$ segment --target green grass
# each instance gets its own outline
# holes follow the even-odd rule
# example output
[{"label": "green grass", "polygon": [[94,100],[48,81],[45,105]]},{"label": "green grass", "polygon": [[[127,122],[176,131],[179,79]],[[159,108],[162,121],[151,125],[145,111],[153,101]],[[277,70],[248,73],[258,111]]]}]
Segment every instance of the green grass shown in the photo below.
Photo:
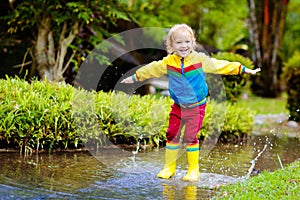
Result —
[{"label": "green grass", "polygon": [[220,188],[216,195],[214,199],[236,199],[240,200],[257,199],[298,199],[300,196],[300,159],[287,167],[283,169],[277,170],[271,173],[266,171],[262,173],[255,177],[246,180],[237,184],[224,186]]},{"label": "green grass", "polygon": [[265,98],[252,95],[249,95],[249,97],[245,99],[240,99],[237,103],[237,104],[243,106],[241,107],[250,108],[252,111],[253,109],[256,113],[257,114],[278,114],[283,113],[288,114],[289,111],[288,110],[286,107],[287,96],[284,93],[281,97],[275,98]]}]

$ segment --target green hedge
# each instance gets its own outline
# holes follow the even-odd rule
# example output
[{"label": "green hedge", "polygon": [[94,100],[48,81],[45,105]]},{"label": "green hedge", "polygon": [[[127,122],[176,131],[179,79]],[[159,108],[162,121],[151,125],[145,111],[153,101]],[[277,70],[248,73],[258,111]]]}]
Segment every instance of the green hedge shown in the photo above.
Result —
[{"label": "green hedge", "polygon": [[[233,75],[228,76],[224,75],[222,77],[222,83],[224,83],[225,90],[226,96],[226,100],[232,102],[237,102],[242,93],[245,88],[246,84],[250,81],[250,76],[246,74],[242,74],[244,75],[237,75],[233,76]],[[230,61],[233,62],[239,62],[243,65],[250,69],[252,69],[255,67],[250,59],[238,54],[227,52],[220,52],[216,54],[211,55],[213,56],[212,57],[217,59]],[[212,82],[211,83],[210,88],[212,89],[216,87],[218,87],[218,83],[215,82],[212,78],[208,79],[208,83]],[[223,95],[225,94],[220,94]]]},{"label": "green hedge", "polygon": [[222,103],[209,102],[207,106],[206,113],[203,123],[203,127],[200,131],[200,136],[208,137],[212,134],[220,134],[220,140],[224,142],[234,142],[239,141],[248,137],[253,126],[253,122],[255,114],[256,113],[248,108],[245,108],[231,102],[227,101],[228,102]]},{"label": "green hedge", "polygon": [[[69,85],[63,85],[41,81],[33,81],[29,83],[23,80],[6,78],[6,80],[0,79],[0,148],[19,148],[23,150],[30,150],[34,149],[38,150],[55,149],[59,148],[63,149],[84,147],[88,142],[93,142],[100,145],[106,142],[107,139],[116,144],[136,144],[138,140],[144,143],[155,145],[160,145],[165,139],[165,134],[168,123],[168,117],[172,104],[172,100],[168,97],[161,97],[150,95],[142,96],[134,95],[130,96],[121,92],[114,92],[106,93],[102,92],[88,91],[81,89],[75,89]],[[250,110],[227,103],[223,106],[212,101],[208,103],[206,115],[199,137],[208,137],[214,129],[222,132],[225,138],[247,135],[252,128],[253,114]]]},{"label": "green hedge", "polygon": [[48,149],[55,147],[62,147],[67,148],[71,142],[76,147],[80,139],[75,132],[75,128],[72,122],[71,109],[71,100],[74,89],[69,86],[60,86],[56,84],[50,84],[45,82],[33,81],[31,84],[25,81],[17,79],[9,79],[5,80],[0,80],[0,98],[1,102],[0,109],[0,139],[3,145],[6,143],[11,147],[37,148]]},{"label": "green hedge", "polygon": [[299,122],[300,120],[300,68],[300,54],[299,52],[295,52],[295,54],[289,59],[287,63],[284,64],[283,72],[282,74],[282,78],[286,84],[286,89],[288,97],[287,100],[287,109],[289,110],[290,116],[290,120],[293,120]]}]

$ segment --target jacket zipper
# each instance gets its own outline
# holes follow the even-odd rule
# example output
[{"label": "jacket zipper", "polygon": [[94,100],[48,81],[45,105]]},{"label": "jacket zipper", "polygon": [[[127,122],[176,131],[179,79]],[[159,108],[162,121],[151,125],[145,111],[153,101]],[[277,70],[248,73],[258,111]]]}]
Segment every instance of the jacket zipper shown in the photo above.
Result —
[{"label": "jacket zipper", "polygon": [[183,78],[184,76],[184,58],[181,58],[181,71]]}]

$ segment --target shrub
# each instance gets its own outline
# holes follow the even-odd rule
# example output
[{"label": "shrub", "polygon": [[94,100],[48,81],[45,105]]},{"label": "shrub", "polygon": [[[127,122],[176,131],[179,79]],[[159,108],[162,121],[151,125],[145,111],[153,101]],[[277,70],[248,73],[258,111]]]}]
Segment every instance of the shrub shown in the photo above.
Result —
[{"label": "shrub", "polygon": [[[243,91],[243,89],[248,81],[250,81],[249,75],[240,75],[230,76],[222,75],[222,79],[224,83],[225,90],[226,96],[226,100],[230,102],[236,102],[241,95]],[[211,56],[217,59],[224,60],[225,60],[233,62],[240,62],[240,63],[248,68],[253,69],[254,67],[251,60],[241,55],[228,52],[220,52],[216,54],[214,54]],[[215,81],[210,79],[208,79],[208,83],[212,82],[211,87],[210,85],[211,88],[216,87]]]},{"label": "shrub", "polygon": [[203,126],[200,132],[200,136],[209,137],[213,134],[216,135],[220,135],[220,140],[224,142],[228,142],[228,141],[232,142],[239,141],[249,136],[251,129],[252,131],[254,116],[255,112],[249,109],[244,108],[235,104],[230,103],[232,102],[219,103],[212,101],[208,103],[206,111],[206,115],[203,122]]},{"label": "shrub", "polygon": [[0,115],[1,119],[0,128],[0,140],[5,140],[7,144],[13,147],[20,147],[26,150],[28,148],[43,148],[48,149],[57,146],[68,147],[68,143],[71,142],[76,147],[80,139],[74,134],[74,129],[70,113],[71,108],[70,104],[73,92],[73,88],[70,86],[58,86],[60,85],[45,82],[33,81],[31,84],[25,81],[17,79],[8,79],[6,80],[0,80],[0,94],[1,104]]},{"label": "shrub", "polygon": [[[84,147],[87,144],[104,145],[108,140],[116,144],[135,144],[139,141],[143,143],[158,146],[166,139],[165,133],[168,125],[168,116],[173,102],[169,97],[149,95],[144,96],[132,95],[130,96],[121,92],[111,92],[107,93],[103,92],[88,91],[81,89],[76,89],[69,85],[62,85],[41,81],[33,81],[29,83],[23,80],[6,78],[7,80],[0,79],[0,141],[1,147],[19,148],[22,150],[40,150],[63,149]],[[251,130],[252,126],[252,117],[250,111],[241,107],[226,104],[226,112],[224,112],[224,105],[212,101],[207,104],[207,114],[203,123],[203,128],[199,134],[199,137],[208,137],[211,133],[211,127],[227,135],[232,135],[237,136],[245,134]],[[216,120],[218,116],[221,120]]]},{"label": "shrub", "polygon": [[[109,133],[108,137],[115,143],[128,143],[126,144],[135,143],[140,140],[144,142],[144,143],[158,145],[160,141],[165,140],[165,134],[167,127],[167,120],[172,102],[170,98],[162,96],[158,97],[151,95],[140,96],[136,95],[132,95],[130,96],[121,92],[112,92],[110,93],[98,92],[97,96],[96,105],[97,109],[96,113],[105,113],[105,109],[110,117],[109,121],[106,117],[99,115],[100,125]],[[104,110],[102,105],[106,105]],[[107,99],[104,102],[103,99]]]},{"label": "shrub", "polygon": [[284,65],[282,76],[282,78],[286,83],[286,89],[288,97],[287,98],[287,108],[289,111],[290,115],[290,119],[299,122],[300,120],[300,101],[299,103],[300,95],[300,89],[299,91],[300,85],[300,53],[296,52]]}]

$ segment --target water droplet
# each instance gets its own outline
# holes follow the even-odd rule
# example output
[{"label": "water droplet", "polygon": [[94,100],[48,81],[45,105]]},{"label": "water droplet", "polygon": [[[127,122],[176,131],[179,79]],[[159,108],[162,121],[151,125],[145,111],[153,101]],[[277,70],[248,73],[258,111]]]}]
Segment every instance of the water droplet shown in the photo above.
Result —
[{"label": "water droplet", "polygon": [[269,139],[268,136],[265,136],[266,142],[270,140]]}]

